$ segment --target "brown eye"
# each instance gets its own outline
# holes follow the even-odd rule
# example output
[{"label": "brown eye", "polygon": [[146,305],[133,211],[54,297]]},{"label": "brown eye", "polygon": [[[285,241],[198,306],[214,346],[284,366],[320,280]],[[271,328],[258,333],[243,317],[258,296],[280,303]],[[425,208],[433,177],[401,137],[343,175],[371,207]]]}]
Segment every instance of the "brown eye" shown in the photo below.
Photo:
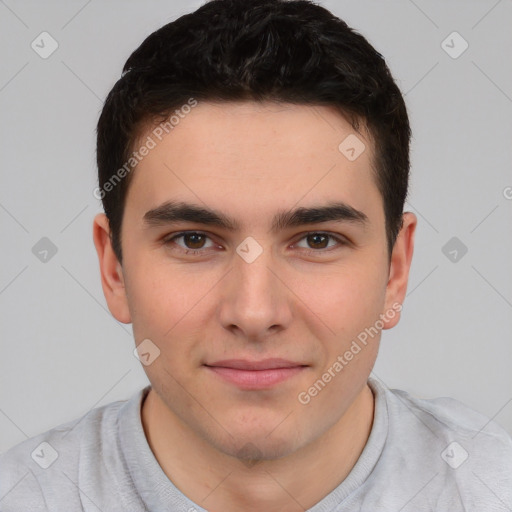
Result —
[{"label": "brown eye", "polygon": [[[304,249],[307,254],[322,254],[331,251],[332,249],[340,248],[348,243],[341,237],[333,235],[329,233],[316,232],[312,232],[304,235],[299,242],[306,241],[307,246],[301,246],[296,243],[297,247]],[[334,243],[330,244],[331,240]]]},{"label": "brown eye", "polygon": [[327,244],[330,237],[328,235],[320,233],[316,233],[308,235],[307,234],[306,238],[311,248],[318,249],[323,249],[327,247],[326,243]]},{"label": "brown eye", "polygon": [[[167,238],[163,241],[165,245],[173,249],[176,248],[171,246],[177,246],[177,249],[187,253],[191,252],[197,254],[204,252],[213,247],[215,245],[211,241],[210,237],[204,233],[190,231],[188,232],[183,232]],[[210,240],[210,246],[205,245],[207,240]],[[182,238],[182,243],[176,242]]]},{"label": "brown eye", "polygon": [[185,234],[182,236],[186,246],[190,249],[199,249],[203,247],[204,246],[205,236],[199,233],[191,233],[189,234]]}]

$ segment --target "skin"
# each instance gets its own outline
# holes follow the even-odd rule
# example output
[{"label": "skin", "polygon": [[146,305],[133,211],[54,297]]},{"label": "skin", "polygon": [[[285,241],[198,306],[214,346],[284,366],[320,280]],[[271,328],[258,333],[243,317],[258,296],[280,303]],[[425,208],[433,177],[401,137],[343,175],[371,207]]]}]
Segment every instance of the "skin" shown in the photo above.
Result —
[{"label": "skin", "polygon": [[[388,260],[383,203],[372,172],[373,146],[370,138],[357,134],[367,147],[355,161],[349,161],[337,147],[354,130],[344,118],[329,107],[249,102],[218,104],[202,102],[138,164],[127,194],[122,230],[123,265],[119,263],[110,245],[108,221],[103,213],[96,216],[93,229],[104,293],[111,313],[119,322],[132,323],[136,344],[148,338],[160,349],[160,356],[144,368],[152,387],[142,407],[142,420],[148,443],[164,472],[182,492],[199,505],[211,511],[302,511],[313,506],[343,481],[358,460],[371,432],[375,398],[366,382],[377,357],[380,332],[307,404],[299,403],[298,394],[309,389],[350,346],[355,337],[384,315],[383,330],[396,326],[401,314],[385,314],[404,301],[413,251],[416,216],[408,211],[391,256]],[[279,357],[309,365],[297,375],[267,390],[244,390],[221,379],[202,364],[228,358],[258,360]],[[365,227],[349,222],[331,222],[301,226],[270,234],[271,219],[277,210],[320,205],[339,199],[364,212],[370,220]],[[241,231],[233,232],[192,222],[150,227],[143,222],[144,213],[170,199],[191,202],[218,210],[240,222]],[[246,263],[235,250],[247,236],[253,237],[264,251],[253,263]],[[207,233],[205,240],[178,239],[165,245],[163,239],[186,230]],[[343,237],[350,243],[342,245],[331,238],[322,244],[305,236],[313,231]],[[185,248],[198,248],[204,252],[198,255],[184,254]]]}]

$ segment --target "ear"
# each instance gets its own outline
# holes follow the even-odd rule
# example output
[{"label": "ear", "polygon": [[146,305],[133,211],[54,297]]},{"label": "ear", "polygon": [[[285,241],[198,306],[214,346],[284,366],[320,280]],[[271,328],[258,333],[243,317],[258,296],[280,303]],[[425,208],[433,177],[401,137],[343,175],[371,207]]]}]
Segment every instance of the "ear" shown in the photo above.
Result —
[{"label": "ear", "polygon": [[110,238],[110,234],[109,221],[105,214],[101,213],[94,218],[93,227],[93,238],[99,260],[102,286],[109,310],[118,321],[124,323],[131,323],[131,316],[129,311],[125,285],[122,268],[113,250]]},{"label": "ear", "polygon": [[399,321],[403,302],[406,294],[410,268],[413,254],[415,231],[417,224],[417,216],[411,212],[405,212],[403,215],[403,222],[392,252],[390,265],[388,282],[386,288],[385,308],[381,317],[384,323],[383,329],[389,329],[395,326]]}]

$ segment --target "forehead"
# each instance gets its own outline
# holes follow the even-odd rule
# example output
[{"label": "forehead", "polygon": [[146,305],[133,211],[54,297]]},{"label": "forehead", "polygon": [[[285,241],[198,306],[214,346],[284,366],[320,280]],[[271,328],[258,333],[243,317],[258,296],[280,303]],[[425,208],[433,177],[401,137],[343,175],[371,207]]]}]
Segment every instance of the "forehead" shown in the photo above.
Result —
[{"label": "forehead", "polygon": [[153,148],[136,166],[125,205],[135,207],[141,214],[170,200],[180,200],[208,205],[213,209],[228,212],[260,215],[268,209],[274,210],[294,206],[342,201],[360,210],[382,209],[380,195],[375,184],[373,165],[374,147],[367,132],[357,133],[349,122],[331,107],[252,102],[226,103],[199,102],[194,108],[178,112],[172,123],[148,126],[141,134],[135,148],[151,139]]}]

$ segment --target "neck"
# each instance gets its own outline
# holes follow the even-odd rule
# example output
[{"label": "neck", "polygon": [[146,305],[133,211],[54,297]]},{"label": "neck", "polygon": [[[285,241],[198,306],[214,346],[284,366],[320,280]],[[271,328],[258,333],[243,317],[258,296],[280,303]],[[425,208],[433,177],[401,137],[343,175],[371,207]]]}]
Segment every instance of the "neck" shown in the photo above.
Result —
[{"label": "neck", "polygon": [[147,440],[159,464],[166,475],[180,491],[200,506],[211,511],[235,512],[241,510],[252,512],[264,510],[270,512],[294,512],[308,510],[333,490],[347,477],[363,451],[372,428],[374,411],[374,396],[367,383],[341,419],[317,439],[288,456],[273,460],[254,461],[251,465],[220,452],[182,423],[176,417],[164,404],[152,388],[148,394],[142,406],[142,421]]}]

